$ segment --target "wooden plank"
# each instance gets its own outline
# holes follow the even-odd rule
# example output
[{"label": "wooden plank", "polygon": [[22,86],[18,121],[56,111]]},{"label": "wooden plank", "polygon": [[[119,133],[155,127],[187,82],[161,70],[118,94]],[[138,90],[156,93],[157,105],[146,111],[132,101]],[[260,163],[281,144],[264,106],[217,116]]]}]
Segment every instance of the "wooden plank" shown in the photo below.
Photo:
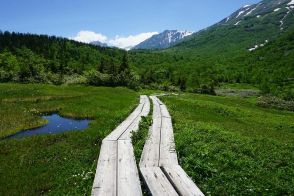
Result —
[{"label": "wooden plank", "polygon": [[119,139],[119,138],[128,128],[136,119],[140,114],[142,110],[143,106],[143,104],[139,104],[139,106],[131,113],[127,119],[120,124],[116,129],[107,136],[104,140],[114,141]]},{"label": "wooden plank", "polygon": [[153,196],[175,196],[179,195],[177,193],[168,180],[162,171],[159,167],[141,167],[140,170],[145,182],[147,185],[149,190]]},{"label": "wooden plank", "polygon": [[103,140],[97,165],[96,174],[94,180],[92,191],[92,195],[125,195],[142,195],[138,172],[134,156],[132,144],[130,138],[131,132],[138,129],[139,124],[142,115],[148,115],[150,108],[150,104],[149,100],[147,96],[140,96],[140,103],[136,109],[128,116],[126,120],[121,123],[116,129]]},{"label": "wooden plank", "polygon": [[172,182],[173,186],[176,187],[177,192],[181,195],[201,196],[205,196],[204,195],[201,191],[195,184],[192,180],[179,165],[173,165],[171,166],[163,167],[163,170],[168,179]]},{"label": "wooden plank", "polygon": [[140,107],[140,114],[136,117],[138,118],[134,119],[132,123],[127,129],[121,136],[119,139],[128,140],[126,139],[131,139],[131,136],[133,131],[137,131],[139,129],[139,125],[141,120],[141,116],[147,116],[149,114],[150,108],[150,104],[149,100],[147,96],[141,96],[141,101],[142,107]]},{"label": "wooden plank", "polygon": [[134,120],[129,126],[122,134],[118,139],[119,140],[131,140],[132,133],[133,131],[137,131],[139,128],[139,123],[141,119],[140,115],[139,117]]},{"label": "wooden plank", "polygon": [[160,159],[159,166],[172,165],[178,165],[177,152],[176,154],[174,139],[172,123],[171,118],[162,118],[161,134],[160,153]]},{"label": "wooden plank", "polygon": [[98,161],[95,178],[94,177],[94,182],[92,190],[92,195],[107,196],[105,195],[111,196],[109,195],[113,196],[116,195],[116,178],[117,172],[116,174],[117,158],[117,142],[115,141],[104,141],[102,144]]},{"label": "wooden plank", "polygon": [[147,140],[146,141],[142,154],[140,162],[140,167],[154,167],[158,166],[159,162],[159,141],[154,139],[151,139],[151,138]]},{"label": "wooden plank", "polygon": [[142,109],[142,113],[141,115],[146,117],[146,115],[147,117],[150,111],[150,103],[149,98],[145,95],[144,95],[140,97],[141,102],[144,104],[143,111]]},{"label": "wooden plank", "polygon": [[160,105],[161,115],[162,117],[171,118],[171,117],[168,111],[166,106],[164,105]]},{"label": "wooden plank", "polygon": [[154,119],[157,118],[161,118],[162,115],[161,114],[160,106],[158,102],[157,103],[157,98],[153,96],[150,97],[153,103],[153,114],[152,118]]},{"label": "wooden plank", "polygon": [[[175,147],[172,123],[171,117],[166,107],[158,98],[153,96],[151,98],[153,102],[153,122],[152,126],[150,130],[150,135],[144,147],[143,153],[140,162],[140,170],[146,183],[150,190],[153,195],[167,195],[171,194],[188,195],[204,195],[200,190],[179,165],[176,152]],[[166,193],[171,190],[174,193]]]},{"label": "wooden plank", "polygon": [[117,179],[118,191],[118,195],[127,196],[138,196],[142,195],[142,192],[137,168],[136,163],[134,156],[131,140],[119,140],[118,143],[118,168],[117,166],[118,174]]},{"label": "wooden plank", "polygon": [[160,148],[160,132],[161,122],[161,118],[156,118],[152,120],[154,121],[153,122],[151,129],[150,127],[148,139],[146,140],[143,151],[141,157],[140,163],[140,167],[154,167],[159,166]]},{"label": "wooden plank", "polygon": [[131,134],[130,133],[135,130],[138,130],[138,126],[141,119],[139,118],[142,116],[146,116],[149,114],[150,108],[150,104],[149,100],[147,96],[140,96],[140,103],[135,110],[131,113],[127,119],[120,124],[116,129],[105,138],[105,140],[118,140],[123,134],[124,139],[130,139],[128,138]]}]

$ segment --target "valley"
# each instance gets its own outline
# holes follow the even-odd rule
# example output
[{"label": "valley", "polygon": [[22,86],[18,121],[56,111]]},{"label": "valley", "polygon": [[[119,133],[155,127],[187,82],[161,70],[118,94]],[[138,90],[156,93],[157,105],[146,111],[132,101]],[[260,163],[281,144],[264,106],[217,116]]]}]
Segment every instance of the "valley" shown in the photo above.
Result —
[{"label": "valley", "polygon": [[[126,0],[125,4],[110,5],[103,3],[108,9],[102,7],[97,11],[97,2],[70,7],[75,12],[69,17],[64,12],[56,11],[47,5],[50,15],[44,11],[44,17],[41,21],[53,22],[64,34],[58,36],[48,30],[46,34],[35,33],[0,27],[0,195],[165,195],[293,195],[294,159],[294,0],[248,0],[251,4],[240,7],[212,25],[207,23],[207,17],[219,14],[190,11],[195,2],[174,6],[179,2],[170,2],[166,5],[156,6],[147,1],[134,7]],[[187,21],[197,23],[191,16],[200,13],[206,15],[199,21],[207,24],[207,28],[195,31],[181,30],[163,30],[167,27],[183,28]],[[108,37],[103,33],[95,33],[81,28],[77,36],[65,35],[81,21],[93,28],[109,25]],[[135,34],[114,34],[117,29],[139,31],[137,25],[146,32]],[[61,20],[76,16],[80,16],[62,25]],[[139,10],[140,6],[149,7],[148,13]],[[150,16],[145,23],[140,20],[146,15]],[[171,20],[173,25],[159,23]],[[154,24],[158,25],[148,30],[144,29]],[[183,14],[184,7],[191,12]],[[41,14],[33,11],[25,14]],[[134,27],[133,20],[140,21]],[[162,17],[166,14],[174,18]],[[31,21],[21,21],[25,24]]]}]

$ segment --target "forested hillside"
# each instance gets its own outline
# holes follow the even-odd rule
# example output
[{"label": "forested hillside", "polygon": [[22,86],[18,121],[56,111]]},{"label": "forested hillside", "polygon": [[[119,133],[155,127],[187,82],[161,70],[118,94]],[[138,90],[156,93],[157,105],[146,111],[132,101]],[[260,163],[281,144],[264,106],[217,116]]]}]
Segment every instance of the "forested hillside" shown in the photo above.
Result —
[{"label": "forested hillside", "polygon": [[293,39],[294,35],[294,5],[288,0],[283,0],[278,2],[273,0],[265,0],[250,6],[244,6],[220,22],[206,29],[200,31],[188,37],[178,44],[165,50],[156,51],[132,50],[131,55],[133,64],[138,66],[139,71],[142,76],[142,81],[146,86],[157,87],[159,83],[161,89],[173,89],[177,86],[184,90],[186,89],[195,92],[207,92],[213,93],[213,89],[221,83],[248,83],[253,84],[260,88],[264,93],[269,93],[280,96],[287,99],[293,98],[293,90],[292,78],[294,77],[293,48],[294,43]]},{"label": "forested hillside", "polygon": [[0,32],[0,81],[3,82],[13,81],[18,82],[27,82],[50,83],[58,84],[63,83],[86,83],[94,85],[117,86],[137,86],[134,84],[138,78],[130,71],[127,54],[125,51],[119,49],[102,47],[90,45],[52,36],[27,34],[4,32]]},{"label": "forested hillside", "polygon": [[166,89],[178,86],[184,89],[194,91],[201,91],[201,89],[213,88],[217,86],[221,83],[248,83],[253,84],[260,88],[265,93],[271,93],[289,99],[293,98],[294,58],[294,28],[275,40],[262,47],[251,52],[247,51],[231,58],[225,55],[221,56],[212,54],[202,55],[189,51],[182,52],[158,51],[154,52],[146,51],[133,51],[130,56],[133,63],[140,66],[138,69],[142,77],[142,82],[147,86],[156,87],[160,83],[161,88]]}]

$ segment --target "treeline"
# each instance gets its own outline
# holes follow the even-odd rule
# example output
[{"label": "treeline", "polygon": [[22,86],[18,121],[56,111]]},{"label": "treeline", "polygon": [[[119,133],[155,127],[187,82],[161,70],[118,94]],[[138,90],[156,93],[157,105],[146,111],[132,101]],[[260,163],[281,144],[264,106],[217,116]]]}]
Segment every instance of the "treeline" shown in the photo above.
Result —
[{"label": "treeline", "polygon": [[253,52],[246,50],[232,57],[230,53],[220,53],[216,54],[212,51],[206,49],[200,53],[192,49],[171,49],[160,51],[135,51],[127,52],[119,49],[94,46],[52,36],[0,32],[0,82],[21,82],[26,83],[31,82],[61,84],[66,83],[111,86],[127,86],[133,88],[141,87],[173,91],[182,90],[192,92],[214,94],[214,89],[223,83],[248,83],[259,87],[263,93],[276,95],[290,101],[294,98],[294,29],[274,40]]},{"label": "treeline", "polygon": [[268,44],[252,52],[238,49],[239,53],[234,55],[230,52],[220,52],[216,54],[208,49],[204,48],[205,52],[201,52],[196,51],[191,48],[176,48],[160,51],[149,52],[145,51],[132,51],[130,54],[133,65],[139,65],[138,69],[141,76],[141,83],[148,87],[154,88],[159,87],[164,90],[180,89],[192,92],[196,92],[213,94],[215,88],[224,83],[245,83],[252,84],[260,88],[263,93],[275,95],[287,100],[294,100],[294,29],[292,29],[282,35],[278,38],[269,42]]},{"label": "treeline", "polygon": [[128,86],[133,87],[137,86],[138,76],[133,72],[129,66],[127,53],[122,50],[114,48],[108,48],[90,45],[77,42],[63,38],[53,36],[28,34],[4,32],[0,32],[0,82],[7,82],[11,81],[18,82],[31,82],[60,84],[65,83],[85,83],[93,85],[114,86]]}]

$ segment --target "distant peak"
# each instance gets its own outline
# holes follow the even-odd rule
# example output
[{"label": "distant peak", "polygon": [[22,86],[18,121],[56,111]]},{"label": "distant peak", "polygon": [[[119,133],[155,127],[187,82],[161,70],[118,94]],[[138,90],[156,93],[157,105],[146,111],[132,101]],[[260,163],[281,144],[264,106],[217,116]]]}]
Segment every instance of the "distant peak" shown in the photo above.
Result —
[{"label": "distant peak", "polygon": [[155,35],[134,47],[134,49],[160,49],[167,48],[177,43],[184,38],[188,36],[193,34],[193,32],[185,30],[166,30],[161,33],[156,35]]}]

